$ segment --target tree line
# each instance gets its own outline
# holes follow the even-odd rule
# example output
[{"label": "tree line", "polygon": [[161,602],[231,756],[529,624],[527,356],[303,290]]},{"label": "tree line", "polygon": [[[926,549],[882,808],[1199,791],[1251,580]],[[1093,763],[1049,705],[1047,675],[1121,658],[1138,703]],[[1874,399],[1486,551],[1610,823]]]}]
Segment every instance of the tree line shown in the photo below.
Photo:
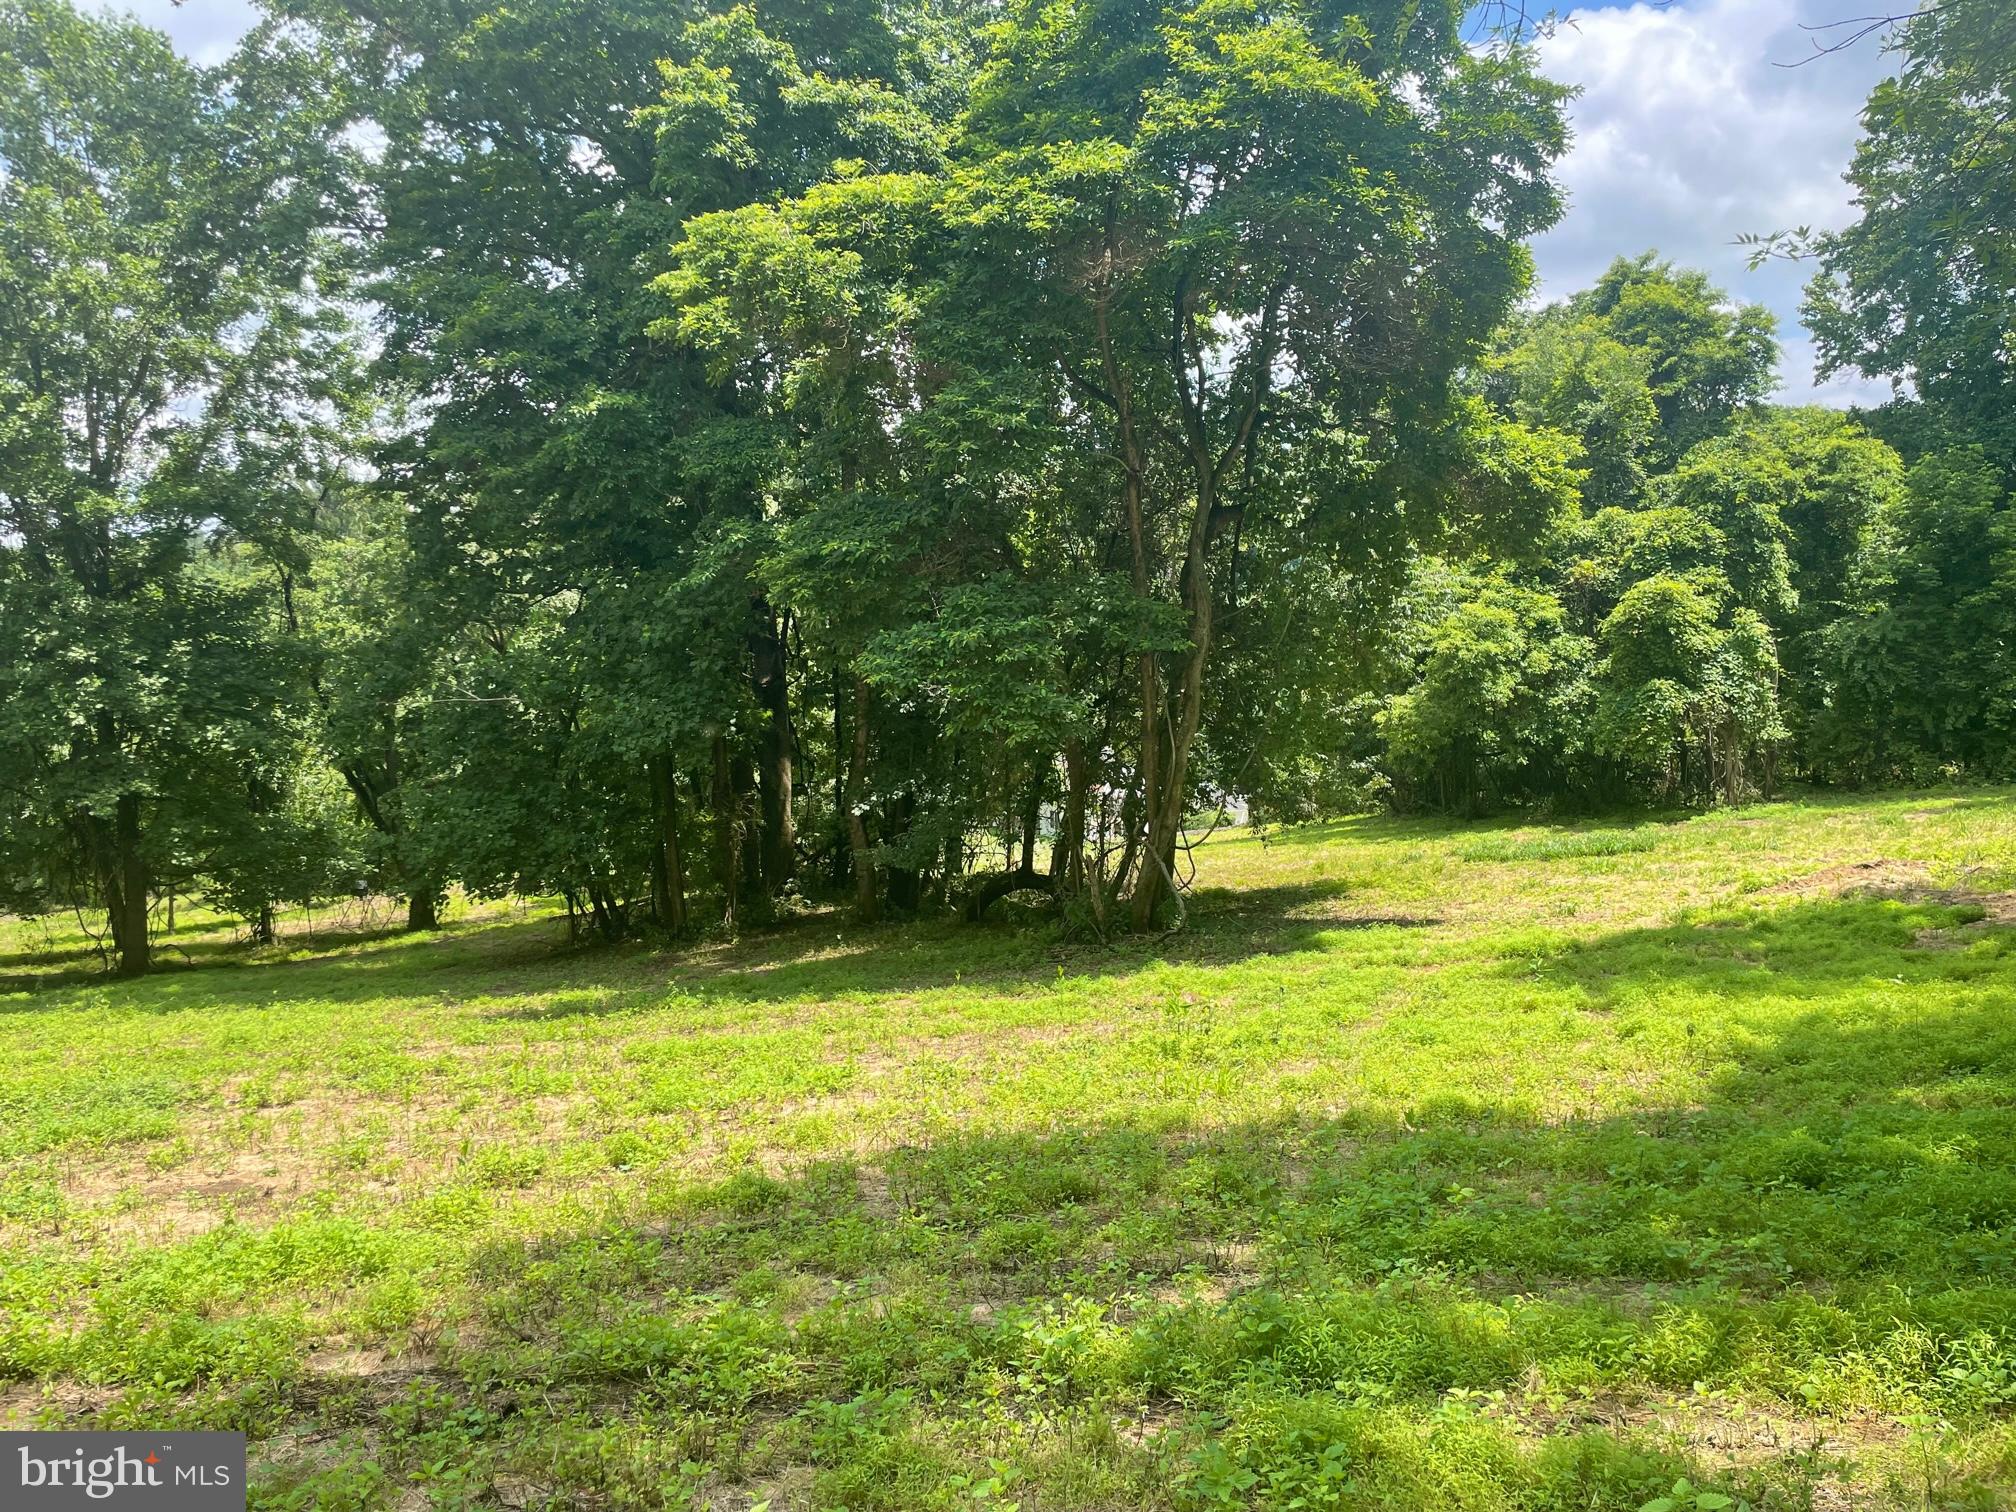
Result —
[{"label": "tree line", "polygon": [[1590,290],[1534,310],[1528,239],[1557,220],[1565,93],[1511,37],[1481,46],[1455,0],[821,4],[277,0],[226,63],[198,67],[146,28],[40,0],[0,3],[0,909],[101,911],[121,971],[145,972],[167,899],[203,896],[270,938],[276,906],[362,890],[396,894],[425,929],[447,893],[560,895],[579,926],[608,935],[757,921],[812,895],[848,897],[859,916],[983,910],[1013,890],[1043,889],[1096,930],[1154,927],[1181,912],[1196,813],[1235,800],[1272,819],[1385,803],[1446,811],[1734,800],[1795,780],[1853,783],[2008,771],[2016,578],[2011,506],[2009,60],[1993,5],[1955,1],[1900,26],[1900,72],[1872,95],[1855,164],[1859,219],[1792,249],[1817,261],[1808,315],[1826,365],[1895,379],[1894,402],[1855,416],[1769,404],[1778,349],[1769,315],[1650,255],[1620,259]]}]

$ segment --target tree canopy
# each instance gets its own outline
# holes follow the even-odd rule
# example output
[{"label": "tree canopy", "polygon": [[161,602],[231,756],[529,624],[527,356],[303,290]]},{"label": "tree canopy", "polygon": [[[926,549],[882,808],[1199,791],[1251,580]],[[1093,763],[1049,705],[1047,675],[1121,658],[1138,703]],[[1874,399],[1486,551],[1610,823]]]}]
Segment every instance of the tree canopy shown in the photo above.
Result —
[{"label": "tree canopy", "polygon": [[1534,306],[1528,240],[1558,218],[1565,92],[1516,44],[1479,48],[1458,0],[1088,0],[972,7],[281,0],[225,64],[201,68],[134,22],[87,18],[55,0],[0,0],[0,906],[102,910],[120,967],[145,971],[164,902],[197,893],[269,931],[276,904],[357,890],[396,894],[425,929],[449,893],[551,895],[601,934],[743,925],[842,897],[861,915],[984,911],[1030,889],[1097,931],[1177,922],[1198,816],[1299,817],[1373,803],[1451,809],[1736,801],[1786,783],[2008,771],[2012,584],[2006,37],[1996,7],[1956,0],[1906,24],[1850,173],[1861,217],[1820,240],[1810,308],[1824,363],[1896,378],[1897,402],[1857,417],[1771,403],[1779,352],[1770,315],[1653,253],[1620,256],[1589,288]]}]

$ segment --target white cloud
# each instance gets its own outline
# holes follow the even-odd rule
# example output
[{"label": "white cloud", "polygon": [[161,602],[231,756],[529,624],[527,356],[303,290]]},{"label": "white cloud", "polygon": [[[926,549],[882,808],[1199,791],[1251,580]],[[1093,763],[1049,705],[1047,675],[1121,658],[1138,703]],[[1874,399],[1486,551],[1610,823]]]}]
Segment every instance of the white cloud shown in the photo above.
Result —
[{"label": "white cloud", "polygon": [[250,0],[81,0],[80,8],[110,15],[128,14],[148,26],[167,33],[183,54],[201,65],[214,65],[226,59],[236,41],[256,22],[257,14]]},{"label": "white cloud", "polygon": [[1613,257],[1654,249],[1679,263],[1704,269],[1736,298],[1767,304],[1779,317],[1784,348],[1781,399],[1842,405],[1887,397],[1887,385],[1844,375],[1815,386],[1811,343],[1797,316],[1809,265],[1776,263],[1752,273],[1738,235],[1807,225],[1832,228],[1852,218],[1850,190],[1841,180],[1858,137],[1860,104],[1890,63],[1874,39],[1839,54],[1815,58],[1813,35],[1799,26],[1839,19],[1840,0],[1695,0],[1663,7],[1640,1],[1629,6],[1579,10],[1539,47],[1544,71],[1583,90],[1570,109],[1576,140],[1558,170],[1571,198],[1568,214],[1534,246],[1544,297],[1558,297],[1590,284]]}]

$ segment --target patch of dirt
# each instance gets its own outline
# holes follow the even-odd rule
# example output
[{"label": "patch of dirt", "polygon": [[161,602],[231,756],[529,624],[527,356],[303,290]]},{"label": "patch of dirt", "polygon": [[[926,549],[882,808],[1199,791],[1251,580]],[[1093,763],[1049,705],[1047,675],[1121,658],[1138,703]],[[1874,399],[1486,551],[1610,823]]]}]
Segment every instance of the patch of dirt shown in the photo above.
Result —
[{"label": "patch of dirt", "polygon": [[311,1188],[310,1173],[262,1151],[236,1151],[202,1158],[167,1171],[135,1178],[133,1171],[114,1168],[86,1169],[64,1184],[65,1197],[85,1209],[117,1202],[116,1210],[100,1219],[105,1233],[168,1242],[202,1235],[230,1220],[266,1225]]},{"label": "patch of dirt", "polygon": [[1832,866],[1764,890],[1766,896],[1867,896],[1890,897],[1929,888],[1930,869],[1923,862],[1888,858],[1880,858]]},{"label": "patch of dirt", "polygon": [[304,1365],[309,1376],[380,1382],[391,1380],[400,1382],[435,1373],[436,1366],[432,1356],[417,1353],[393,1354],[382,1348],[312,1347]]},{"label": "patch of dirt", "polygon": [[1981,908],[1984,917],[1968,924],[1917,931],[1913,944],[1928,949],[1959,949],[1979,938],[1990,928],[2016,926],[2016,891],[1982,892],[1963,885],[1942,888],[1932,885],[1930,871],[1924,862],[1880,859],[1835,866],[1767,890],[1768,894],[1808,897],[1831,896],[1884,899],[1907,903]]},{"label": "patch of dirt", "polygon": [[[297,1388],[295,1405],[303,1421],[312,1421],[317,1404],[336,1397],[351,1396],[362,1400],[374,1418],[388,1405],[408,1395],[416,1382],[453,1390],[459,1382],[455,1371],[442,1365],[425,1346],[395,1353],[382,1347],[350,1346],[338,1336],[314,1343],[302,1363],[303,1374]],[[323,1430],[313,1429],[287,1440],[285,1436],[270,1443],[265,1457],[278,1460],[286,1443],[310,1449],[328,1435]]]},{"label": "patch of dirt", "polygon": [[810,1506],[815,1473],[810,1466],[794,1466],[743,1485],[715,1493],[707,1505],[710,1512],[749,1512],[758,1507],[769,1508],[773,1512],[784,1512],[788,1508]]},{"label": "patch of dirt", "polygon": [[799,1279],[796,1294],[781,1311],[781,1319],[789,1327],[796,1328],[809,1314],[844,1295],[844,1288],[830,1277],[808,1276]]},{"label": "patch of dirt", "polygon": [[1182,1415],[1176,1411],[1143,1406],[1138,1412],[1116,1415],[1113,1421],[1115,1435],[1122,1442],[1134,1448],[1144,1448],[1177,1428],[1182,1422]]},{"label": "patch of dirt", "polygon": [[1089,1019],[1081,1021],[1001,1026],[987,1029],[939,1034],[908,1034],[896,1036],[886,1047],[865,1051],[848,1057],[853,1067],[880,1078],[913,1070],[923,1058],[973,1065],[992,1059],[1019,1059],[1026,1051],[1051,1048],[1079,1041],[1113,1038],[1131,1026],[1121,1021]]},{"label": "patch of dirt", "polygon": [[517,1475],[499,1475],[492,1481],[491,1495],[499,1506],[507,1508],[527,1508],[548,1503],[560,1488]]},{"label": "patch of dirt", "polygon": [[[1484,1271],[1473,1276],[1470,1283],[1480,1294],[1500,1301],[1512,1298],[1535,1298],[1566,1306],[1589,1304],[1608,1306],[1628,1315],[1640,1316],[1684,1289],[1679,1286],[1613,1278],[1508,1276],[1500,1272]],[[1529,1205],[1544,1206],[1545,1194],[1530,1193]]]},{"label": "patch of dirt", "polygon": [[1175,1279],[1149,1293],[1155,1301],[1167,1305],[1183,1305],[1194,1301],[1216,1306],[1237,1295],[1258,1287],[1266,1277],[1258,1247],[1250,1242],[1232,1241],[1220,1244],[1207,1242],[1193,1250],[1193,1263]]},{"label": "patch of dirt", "polygon": [[[278,1221],[314,1193],[333,1186],[387,1201],[455,1179],[463,1164],[448,1133],[481,1147],[538,1144],[551,1150],[554,1140],[529,1141],[525,1124],[570,1135],[594,1132],[585,1116],[595,1103],[587,1091],[517,1097],[504,1106],[470,1107],[475,1089],[430,1089],[395,1099],[344,1091],[310,1094],[271,1104],[247,1104],[242,1082],[225,1085],[223,1106],[193,1109],[174,1137],[144,1152],[124,1145],[78,1157],[63,1172],[59,1185],[66,1215],[61,1230],[74,1239],[113,1237],[169,1242],[198,1237],[229,1220],[261,1228]],[[356,1137],[368,1132],[368,1170],[354,1169]]]},{"label": "patch of dirt", "polygon": [[44,1412],[52,1410],[60,1422],[74,1424],[101,1411],[119,1394],[112,1388],[86,1386],[76,1382],[60,1381],[26,1381],[0,1386],[0,1431],[24,1431],[33,1429]]},{"label": "patch of dirt", "polygon": [[865,1165],[857,1167],[857,1182],[863,1207],[872,1216],[885,1223],[892,1223],[902,1215],[902,1208],[892,1195],[890,1182],[886,1171],[878,1167]]},{"label": "patch of dirt", "polygon": [[1949,927],[1924,929],[1916,932],[1913,943],[1916,948],[1930,950],[1960,950],[1985,937],[1990,929],[2016,925],[2016,894],[2003,894],[1995,900],[1999,906],[1981,920]]},{"label": "patch of dirt", "polygon": [[1698,1397],[1648,1393],[1603,1392],[1567,1403],[1540,1398],[1528,1391],[1486,1410],[1486,1415],[1500,1415],[1518,1430],[1543,1436],[1593,1427],[1612,1432],[1653,1432],[1669,1438],[1693,1456],[1730,1469],[1796,1456],[1818,1459],[1856,1455],[1902,1443],[1906,1432],[1895,1420],[1880,1417],[1806,1418],[1784,1416],[1716,1393]]}]

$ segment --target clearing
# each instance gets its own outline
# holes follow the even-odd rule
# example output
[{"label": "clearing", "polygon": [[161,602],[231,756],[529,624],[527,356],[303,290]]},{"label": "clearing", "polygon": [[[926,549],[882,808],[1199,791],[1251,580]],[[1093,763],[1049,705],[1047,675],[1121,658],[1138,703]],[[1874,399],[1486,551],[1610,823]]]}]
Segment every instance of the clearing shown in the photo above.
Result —
[{"label": "clearing", "polygon": [[256,1507],[1171,1508],[1553,1509],[2007,1507],[2016,1478],[2016,792],[1974,790],[1781,803],[1670,821],[1468,826],[1369,818],[1209,842],[1183,934],[1104,948],[1006,904],[989,923],[853,926],[822,912],[729,945],[569,949],[550,909],[481,905],[432,938],[375,936],[334,916],[291,920],[280,945],[255,952],[211,918],[184,919],[154,979],[106,980],[75,931],[0,923],[0,1412],[7,1425],[240,1427],[253,1434]]}]

